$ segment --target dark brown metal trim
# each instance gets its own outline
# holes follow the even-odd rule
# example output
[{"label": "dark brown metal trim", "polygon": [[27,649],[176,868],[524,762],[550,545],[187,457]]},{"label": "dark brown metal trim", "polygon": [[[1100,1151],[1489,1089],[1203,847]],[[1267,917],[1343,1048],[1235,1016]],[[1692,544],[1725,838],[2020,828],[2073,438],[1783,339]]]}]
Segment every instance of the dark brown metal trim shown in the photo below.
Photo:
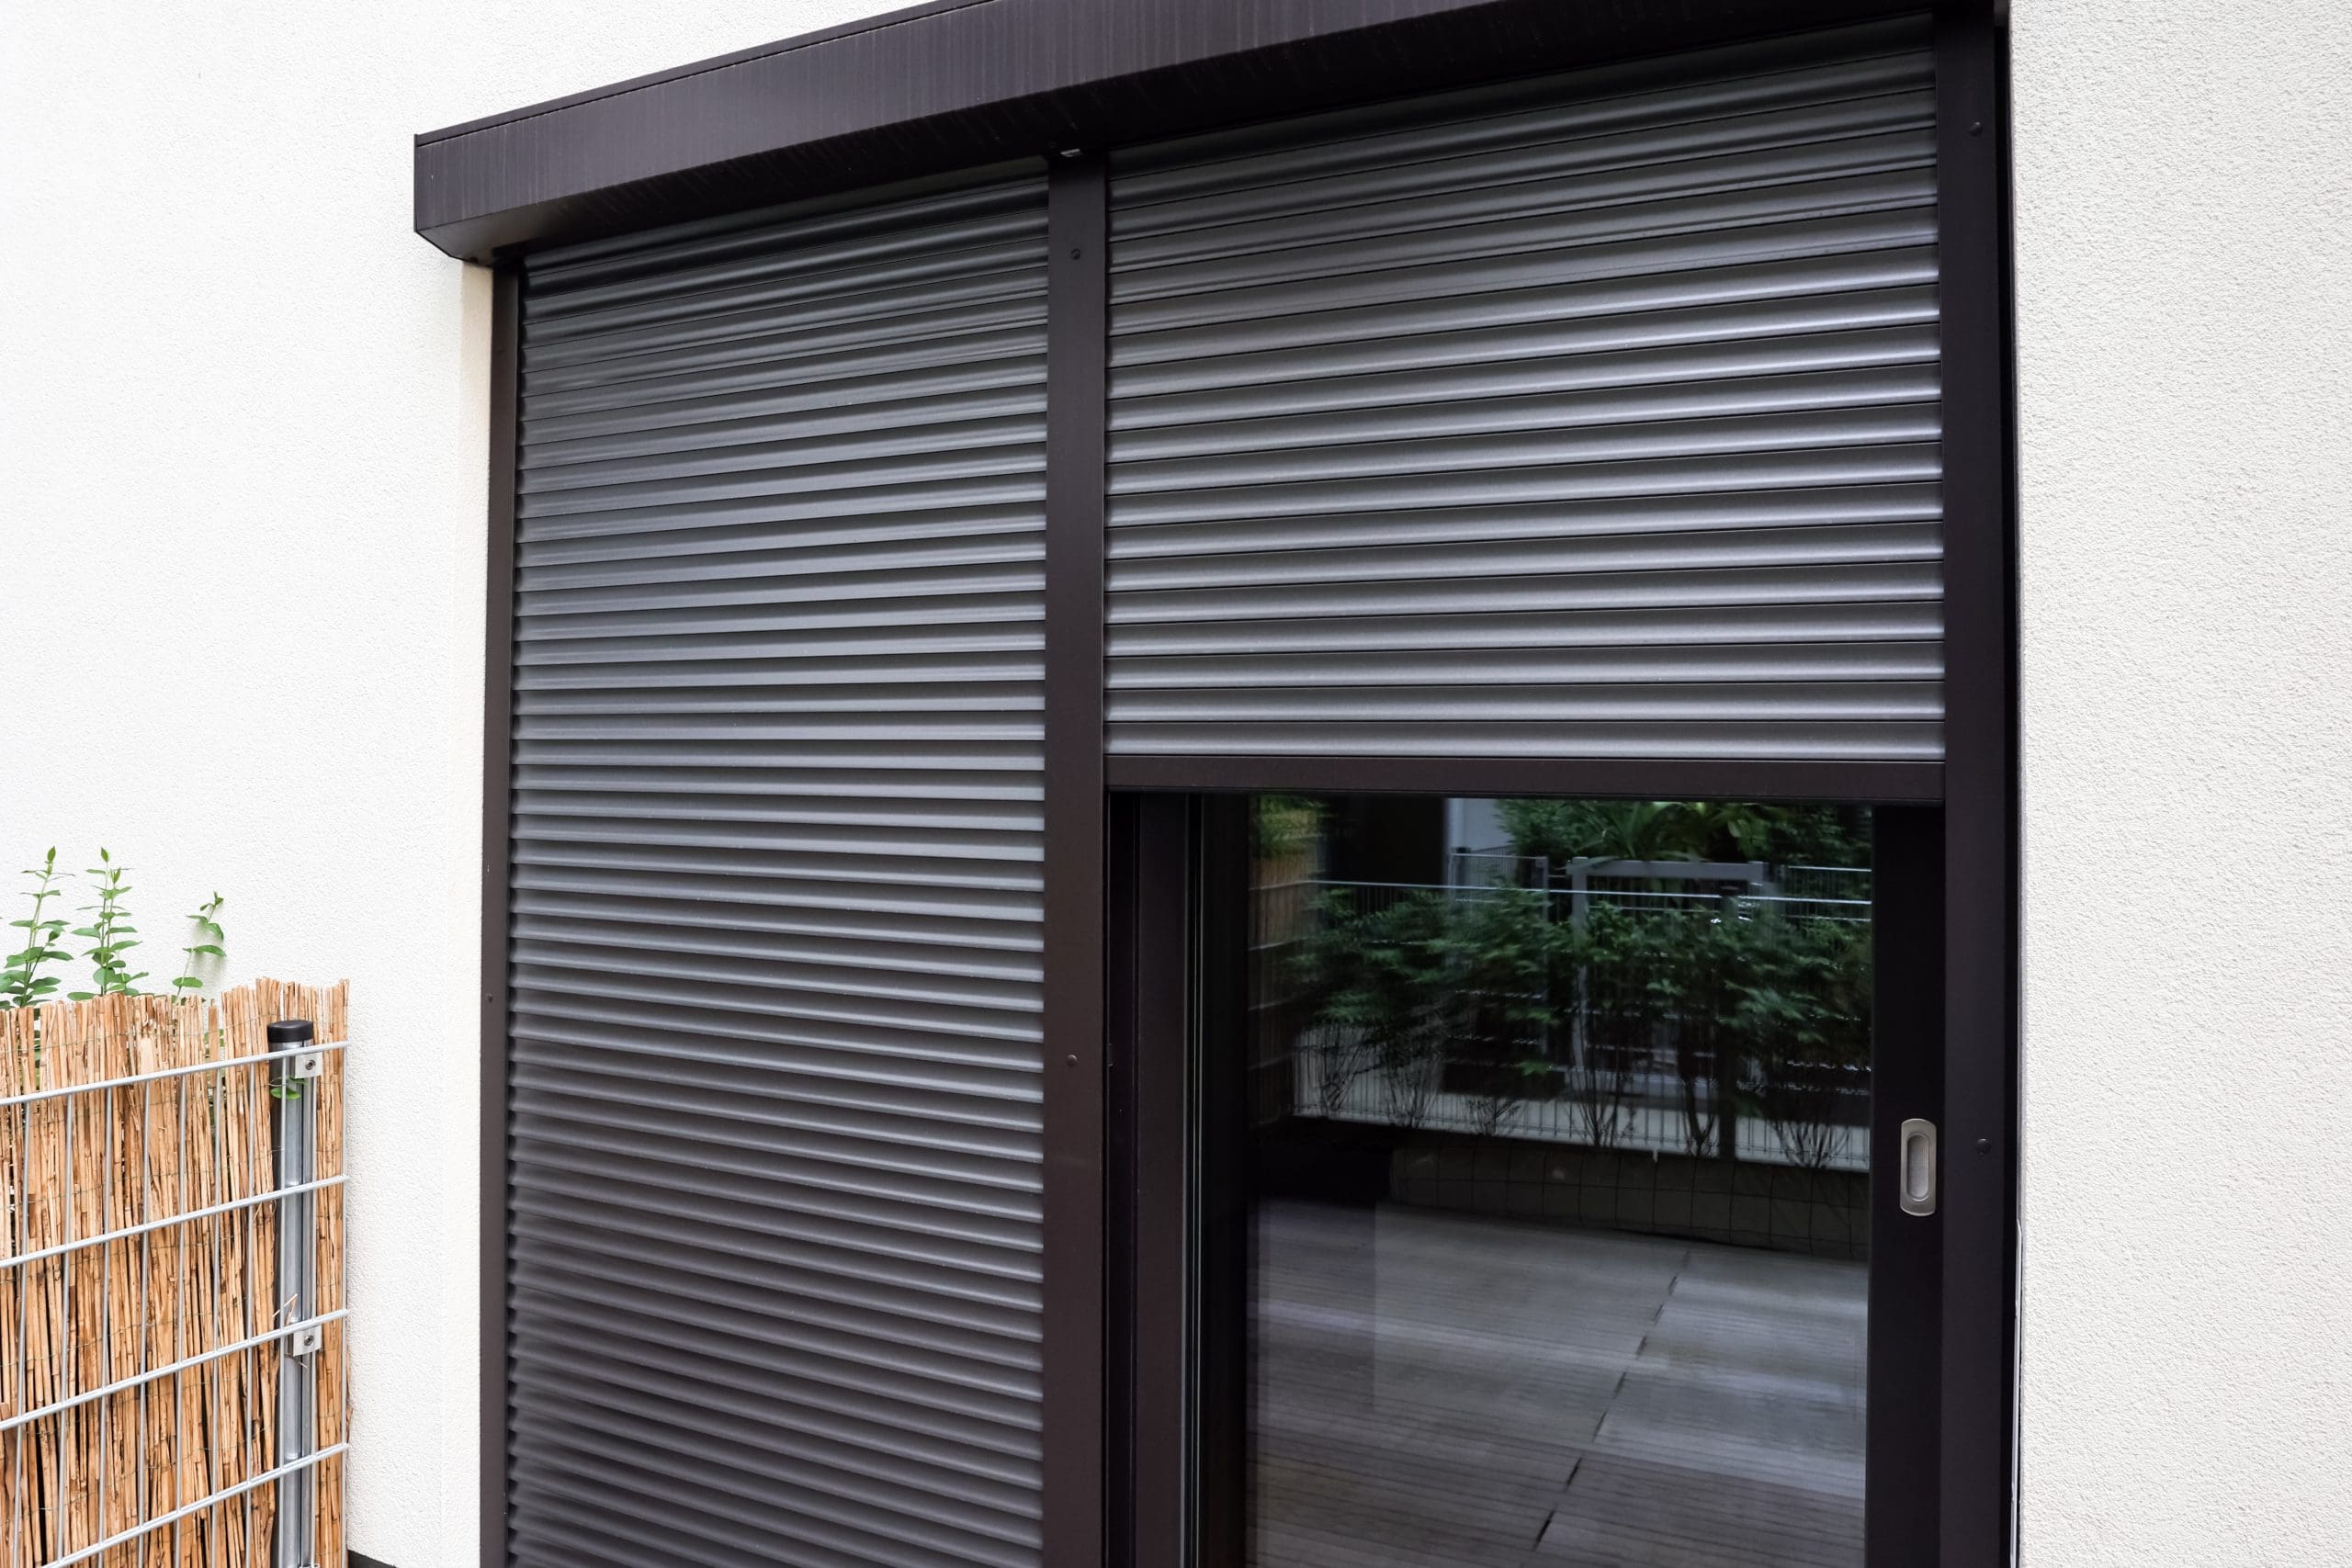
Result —
[{"label": "dark brown metal trim", "polygon": [[492,281],[484,644],[481,942],[480,1410],[481,1560],[485,1568],[504,1568],[507,1562],[508,1314],[507,1227],[509,1089],[508,918],[510,888],[514,579],[521,318],[521,272],[512,265],[499,268]]},{"label": "dark brown metal trim", "polygon": [[1114,755],[1105,766],[1113,788],[1217,792],[1411,793],[1464,795],[1537,795],[1675,799],[1807,800],[1933,804],[1942,795],[1942,764],[1665,759],[1645,760],[1216,755]]},{"label": "dark brown metal trim", "polygon": [[419,136],[414,151],[414,228],[449,254],[481,260],[522,245],[587,238],[1076,146],[1105,147],[1349,103],[1919,9],[1916,0],[1697,0],[1640,5],[1565,5],[1556,0],[1320,0],[1314,5],[1229,0],[948,0]]},{"label": "dark brown metal trim", "polygon": [[1872,815],[1873,927],[1870,1284],[1867,1353],[1864,1561],[1873,1568],[1911,1568],[1938,1562],[1939,1417],[1943,1232],[1941,1217],[1906,1214],[1898,1201],[1902,1123],[1914,1116],[1942,1123],[1944,1082],[1944,849],[1941,811],[1919,807],[1881,807]]},{"label": "dark brown metal trim", "polygon": [[1245,1563],[1250,1541],[1250,1301],[1253,1246],[1246,1151],[1250,1122],[1247,1087],[1250,946],[1250,902],[1252,874],[1249,801],[1230,794],[1196,797],[1192,819],[1193,888],[1188,916],[1195,1021],[1188,1040],[1194,1055],[1199,1107],[1193,1147],[1198,1196],[1195,1364],[1196,1562],[1204,1566]]},{"label": "dark brown metal trim", "polygon": [[1043,1506],[1046,1568],[1100,1568],[1104,1551],[1104,942],[1103,616],[1107,344],[1107,175],[1102,158],[1058,158],[1049,174],[1044,730],[1044,1191]]},{"label": "dark brown metal trim", "polygon": [[2017,1171],[2014,1133],[2018,1039],[2014,611],[2014,441],[2002,30],[1992,0],[1968,0],[1939,9],[1936,39],[1943,378],[1947,743],[1946,1102],[1941,1220],[1944,1229],[1940,1555],[1942,1568],[1988,1568],[2009,1561],[2013,1522]]},{"label": "dark brown metal trim", "polygon": [[1114,1378],[1109,1562],[1116,1568],[1182,1568],[1193,1562],[1188,1411],[1193,1369],[1193,1043],[1196,1025],[1188,925],[1194,909],[1191,804],[1183,795],[1120,794],[1111,797],[1110,945],[1114,1006],[1111,1032],[1117,1134],[1110,1247],[1118,1278],[1110,1331]]},{"label": "dark brown metal trim", "polygon": [[786,52],[843,40],[876,30],[906,26],[940,13],[997,3],[993,0],[930,0],[792,37],[569,94],[515,109],[499,112],[418,134],[414,141],[422,146],[577,107],[759,62]]},{"label": "dark brown metal trim", "polygon": [[[1228,1153],[1245,1143],[1246,1124],[1231,1046],[1244,1033],[1248,929],[1234,914],[1248,895],[1247,802],[1237,795],[1113,795],[1112,976],[1121,1000],[1113,1031],[1126,1087],[1118,1102],[1127,1128],[1115,1239],[1133,1313],[1114,1321],[1129,1393],[1122,1467],[1132,1506],[1110,1561],[1118,1568],[1241,1562],[1247,1532],[1247,1200]],[[1940,1218],[1904,1215],[1890,1186],[1872,1191],[1866,1562],[1878,1568],[1937,1562],[1943,1236]],[[1913,1115],[1941,1121],[1944,1083],[1945,844],[1940,809],[1900,805],[1874,812],[1874,1010],[1872,1168],[1883,1176],[1898,1168],[1901,1122]],[[1189,1495],[1195,1555],[1186,1555],[1181,1528]]]}]

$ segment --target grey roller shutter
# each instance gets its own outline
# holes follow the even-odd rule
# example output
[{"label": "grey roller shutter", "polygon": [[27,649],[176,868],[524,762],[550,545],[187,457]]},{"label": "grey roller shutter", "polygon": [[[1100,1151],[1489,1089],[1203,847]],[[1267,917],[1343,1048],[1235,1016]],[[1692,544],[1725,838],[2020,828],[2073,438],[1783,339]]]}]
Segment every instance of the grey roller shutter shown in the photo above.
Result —
[{"label": "grey roller shutter", "polygon": [[1043,182],[1031,178],[859,207],[845,204],[555,253],[530,265],[526,290],[513,788],[510,1200],[510,1549],[521,1565],[1027,1565],[1039,1556],[1041,625],[1045,279]]},{"label": "grey roller shutter", "polygon": [[1933,103],[1925,26],[1904,24],[1498,88],[1146,150],[1114,164],[1108,713],[1117,752],[1932,760],[1941,756],[1939,400]]}]

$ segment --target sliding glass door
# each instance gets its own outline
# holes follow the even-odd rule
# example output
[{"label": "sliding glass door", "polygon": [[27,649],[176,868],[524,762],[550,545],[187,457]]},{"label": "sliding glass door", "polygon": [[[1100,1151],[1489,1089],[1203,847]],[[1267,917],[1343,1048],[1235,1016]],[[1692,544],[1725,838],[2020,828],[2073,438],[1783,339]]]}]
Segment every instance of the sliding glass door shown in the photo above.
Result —
[{"label": "sliding glass door", "polygon": [[1846,806],[1263,795],[1132,811],[1136,874],[1190,917],[1128,942],[1137,978],[1129,1121],[1137,1154],[1130,1286],[1155,1295],[1132,1337],[1138,1562],[1328,1568],[1687,1564],[1842,1568],[1928,1559],[1933,1445],[1935,1086],[1940,1066],[1930,929],[1907,910],[1932,897],[1932,818]]}]

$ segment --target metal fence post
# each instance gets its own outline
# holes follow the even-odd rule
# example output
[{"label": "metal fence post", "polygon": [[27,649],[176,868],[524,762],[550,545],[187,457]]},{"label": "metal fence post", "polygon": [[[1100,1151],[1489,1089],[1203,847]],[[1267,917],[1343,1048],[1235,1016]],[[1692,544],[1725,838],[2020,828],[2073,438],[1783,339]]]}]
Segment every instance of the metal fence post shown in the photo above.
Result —
[{"label": "metal fence post", "polygon": [[[1570,919],[1579,947],[1576,978],[1577,993],[1571,1026],[1570,1055],[1575,1070],[1588,1075],[1585,1082],[1591,1083],[1590,1032],[1589,1016],[1593,1005],[1588,962],[1582,955],[1582,942],[1589,926],[1590,859],[1579,859],[1570,862]],[[1544,885],[1547,900],[1552,897],[1550,861],[1546,859]]]},{"label": "metal fence post", "polygon": [[[266,1032],[273,1055],[272,1112],[277,1189],[304,1188],[315,1179],[317,1153],[316,1088],[323,1066],[310,1020],[270,1022]],[[279,1199],[277,1241],[279,1325],[306,1322],[318,1313],[316,1192],[302,1190]],[[322,1329],[314,1325],[281,1340],[277,1395],[278,1466],[305,1459],[315,1450],[317,1436],[316,1356],[322,1341]],[[277,1479],[274,1562],[277,1568],[316,1568],[316,1466],[305,1465]]]}]

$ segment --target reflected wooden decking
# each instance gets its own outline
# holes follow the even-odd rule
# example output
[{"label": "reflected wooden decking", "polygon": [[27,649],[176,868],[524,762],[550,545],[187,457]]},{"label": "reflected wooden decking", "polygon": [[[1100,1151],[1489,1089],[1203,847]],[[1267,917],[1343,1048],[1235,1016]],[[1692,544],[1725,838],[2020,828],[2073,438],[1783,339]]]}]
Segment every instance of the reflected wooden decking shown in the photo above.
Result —
[{"label": "reflected wooden decking", "polygon": [[1261,1212],[1256,1377],[1255,1562],[1266,1568],[1849,1568],[1861,1562],[1864,1266],[1391,1206],[1364,1210],[1284,1201]]}]

